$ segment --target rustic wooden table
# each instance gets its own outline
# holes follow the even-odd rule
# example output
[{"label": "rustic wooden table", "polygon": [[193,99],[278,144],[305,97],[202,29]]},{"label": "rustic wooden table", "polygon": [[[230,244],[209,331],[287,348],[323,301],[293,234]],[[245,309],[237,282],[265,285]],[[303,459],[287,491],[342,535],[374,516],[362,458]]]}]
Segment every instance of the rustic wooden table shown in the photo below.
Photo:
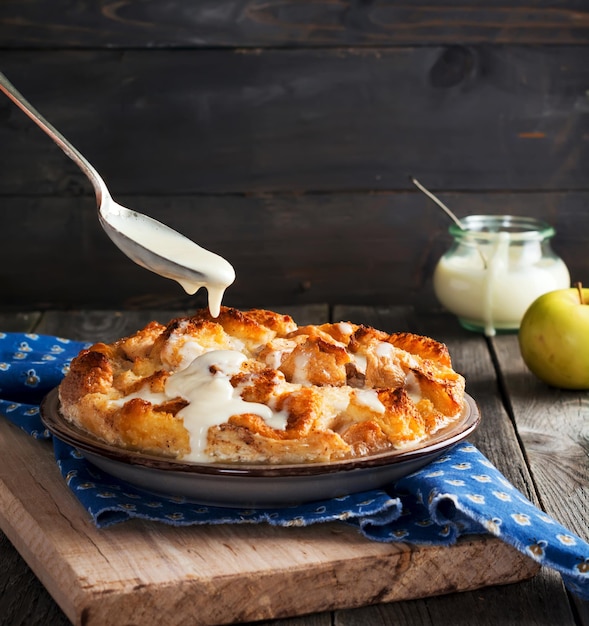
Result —
[{"label": "rustic wooden table", "polygon": [[[477,400],[483,417],[482,423],[472,440],[518,488],[548,513],[585,539],[589,539],[588,517],[589,501],[589,394],[555,390],[543,385],[528,372],[520,358],[516,335],[502,335],[490,340],[461,329],[453,318],[443,315],[418,313],[408,308],[358,307],[318,305],[285,309],[300,323],[317,323],[331,319],[365,323],[389,331],[407,330],[428,335],[445,342],[450,350],[455,368],[466,376],[468,392]],[[418,624],[445,625],[468,624],[589,625],[589,606],[568,595],[557,572],[543,569],[528,581],[432,597],[366,606],[358,608],[323,612],[264,623],[304,626],[353,626],[357,624]],[[166,321],[183,311],[149,311],[124,312],[102,311],[82,311],[31,313],[0,313],[0,331],[31,331],[93,341],[107,341],[136,330],[151,319]],[[58,625],[71,623],[32,570],[4,534],[0,533],[0,623],[12,626]],[[171,623],[162,614],[160,624]],[[183,623],[200,623],[196,615],[193,621]],[[256,596],[247,601],[255,604]]]}]

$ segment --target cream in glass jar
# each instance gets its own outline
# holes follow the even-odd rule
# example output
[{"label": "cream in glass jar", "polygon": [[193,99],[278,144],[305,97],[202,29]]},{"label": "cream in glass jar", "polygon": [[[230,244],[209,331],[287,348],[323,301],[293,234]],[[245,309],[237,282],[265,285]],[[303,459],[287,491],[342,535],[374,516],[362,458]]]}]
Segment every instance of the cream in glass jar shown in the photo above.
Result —
[{"label": "cream in glass jar", "polygon": [[570,277],[566,264],[551,250],[550,241],[555,233],[554,228],[544,222],[532,218],[503,215],[472,215],[461,220],[462,228],[454,224],[448,229],[453,238],[453,245],[440,259],[434,271],[433,282],[435,294],[442,305],[451,312],[457,315],[462,326],[492,336],[498,331],[517,331],[521,320],[529,305],[542,294],[552,290],[570,287]]}]

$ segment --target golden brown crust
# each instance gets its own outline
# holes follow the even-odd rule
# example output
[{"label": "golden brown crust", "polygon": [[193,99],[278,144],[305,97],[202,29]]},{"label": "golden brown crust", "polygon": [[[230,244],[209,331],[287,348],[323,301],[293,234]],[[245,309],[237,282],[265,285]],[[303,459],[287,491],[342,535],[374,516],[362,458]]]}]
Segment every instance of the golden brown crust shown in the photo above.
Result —
[{"label": "golden brown crust", "polygon": [[[464,404],[464,379],[453,368],[446,346],[430,338],[408,333],[387,334],[376,329],[346,322],[298,327],[289,316],[259,309],[243,311],[223,306],[217,319],[204,309],[190,317],[173,319],[166,326],[154,322],[130,336],[109,344],[97,343],[74,358],[58,392],[64,417],[111,444],[167,457],[229,462],[279,463],[322,462],[371,454],[420,442],[460,415]],[[240,354],[239,367],[227,374],[221,365],[212,364],[198,374],[208,380],[226,379],[241,408],[208,425],[198,451],[193,406],[199,399],[171,393],[171,381],[189,373],[202,355],[210,354]]]}]

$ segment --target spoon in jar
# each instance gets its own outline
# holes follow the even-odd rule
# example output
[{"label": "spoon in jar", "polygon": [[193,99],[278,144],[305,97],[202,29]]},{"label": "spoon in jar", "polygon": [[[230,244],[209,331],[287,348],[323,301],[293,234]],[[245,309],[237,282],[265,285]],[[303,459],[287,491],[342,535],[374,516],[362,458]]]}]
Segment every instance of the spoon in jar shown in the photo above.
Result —
[{"label": "spoon in jar", "polygon": [[204,286],[208,291],[210,312],[214,317],[218,316],[224,291],[235,279],[234,269],[225,259],[201,247],[176,231],[152,218],[122,206],[113,200],[102,178],[84,156],[28,102],[0,71],[0,89],[52,139],[70,159],[74,161],[91,182],[96,196],[100,224],[115,245],[132,260],[139,265],[161,276],[176,280],[190,296]]},{"label": "spoon in jar", "polygon": [[[454,222],[461,230],[466,232],[467,230],[461,220],[438,198],[421,184],[418,180],[411,176],[409,178],[413,184],[443,210]],[[483,263],[483,268],[486,269],[488,264],[486,258],[479,245],[475,244],[479,254]]]},{"label": "spoon in jar", "polygon": [[459,218],[438,198],[431,192],[422,185],[418,180],[413,177],[410,177],[411,182],[426,195],[444,211],[455,223],[461,230],[466,230],[463,224]]}]

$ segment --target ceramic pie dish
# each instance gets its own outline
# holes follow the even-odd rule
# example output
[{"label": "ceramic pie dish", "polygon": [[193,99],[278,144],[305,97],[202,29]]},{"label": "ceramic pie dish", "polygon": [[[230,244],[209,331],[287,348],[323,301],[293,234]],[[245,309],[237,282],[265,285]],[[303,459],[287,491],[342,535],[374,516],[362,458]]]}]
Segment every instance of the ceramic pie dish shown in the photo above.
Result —
[{"label": "ceramic pie dish", "polygon": [[41,418],[52,435],[77,449],[86,460],[108,474],[149,492],[170,497],[182,497],[203,505],[233,507],[281,507],[328,499],[385,487],[430,463],[454,445],[470,436],[480,423],[480,412],[473,398],[466,394],[461,416],[426,440],[410,447],[359,458],[323,463],[273,465],[194,463],[148,455],[110,445],[81,430],[64,418],[60,411],[57,388],[46,396],[41,406]]}]

